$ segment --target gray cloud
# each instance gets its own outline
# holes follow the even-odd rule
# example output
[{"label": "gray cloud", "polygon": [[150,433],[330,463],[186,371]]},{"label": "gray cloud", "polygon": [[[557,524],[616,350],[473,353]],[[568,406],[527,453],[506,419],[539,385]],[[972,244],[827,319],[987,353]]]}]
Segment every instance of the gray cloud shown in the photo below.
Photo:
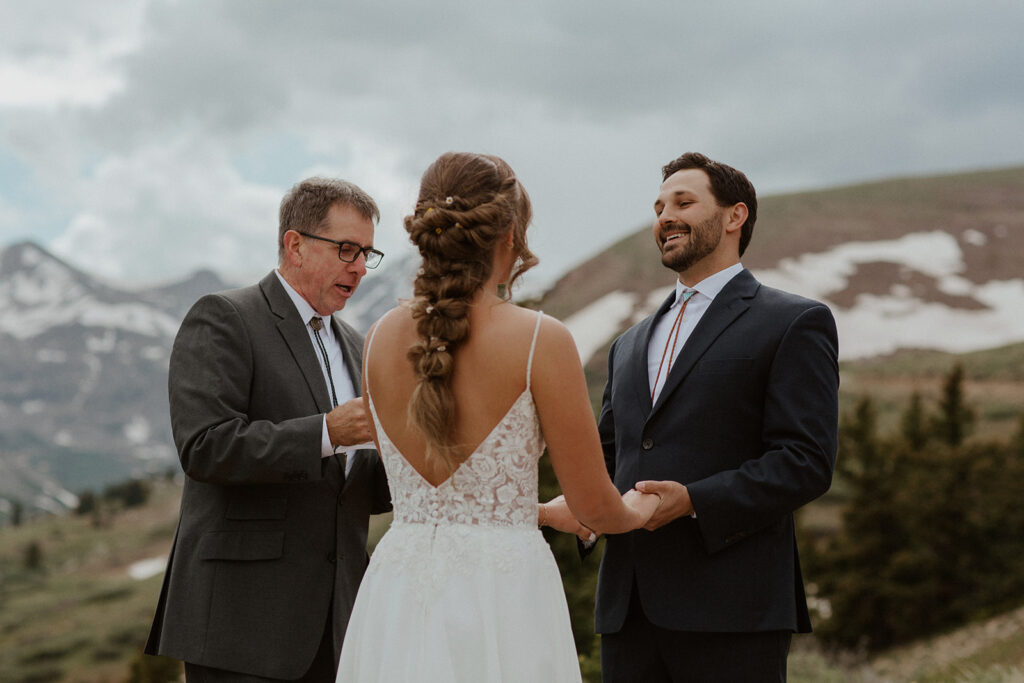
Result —
[{"label": "gray cloud", "polygon": [[[168,275],[229,260],[238,271],[262,270],[268,265],[252,240],[272,239],[274,201],[300,173],[325,168],[361,183],[380,197],[384,213],[379,240],[393,250],[402,248],[400,217],[411,206],[419,173],[437,154],[452,148],[499,153],[512,163],[534,197],[541,280],[584,258],[646,221],[662,163],[685,150],[698,149],[746,170],[764,193],[902,174],[1024,162],[1024,148],[1013,133],[1024,112],[1019,26],[1024,25],[1024,6],[1011,2],[855,3],[838,6],[799,0],[773,3],[549,2],[530,0],[521,3],[317,2],[120,0],[100,19],[94,4],[64,3],[65,17],[58,21],[24,3],[4,8],[0,65],[51,55],[66,59],[78,25],[87,35],[75,44],[122,86],[100,104],[1,109],[0,151],[21,158],[74,215],[55,247],[71,252],[146,226],[151,239],[133,242],[104,267],[121,276]],[[163,264],[137,269],[143,253],[164,254]],[[17,215],[17,197],[7,197],[6,216]],[[160,249],[164,233],[177,236],[175,247]],[[259,171],[249,164],[262,154]]]}]

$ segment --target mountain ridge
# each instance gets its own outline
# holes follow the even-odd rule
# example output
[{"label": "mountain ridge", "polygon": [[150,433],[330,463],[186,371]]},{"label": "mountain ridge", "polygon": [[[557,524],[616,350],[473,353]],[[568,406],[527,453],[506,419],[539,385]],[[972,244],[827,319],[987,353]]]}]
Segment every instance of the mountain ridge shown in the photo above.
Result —
[{"label": "mountain ridge", "polygon": [[[0,399],[0,518],[11,512],[15,500],[29,510],[59,512],[77,505],[77,494],[86,489],[99,489],[112,482],[178,467],[169,425],[166,389],[170,349],[181,320],[195,301],[203,295],[231,287],[213,270],[198,270],[177,281],[138,289],[119,288],[67,263],[33,241],[22,241],[0,249]],[[398,261],[379,278],[376,271],[361,284],[359,304],[346,308],[343,318],[363,331],[410,286],[415,262]]]},{"label": "mountain ridge", "polygon": [[[743,262],[762,282],[826,301],[836,313],[846,373],[864,372],[848,362],[889,355],[906,348],[931,348],[948,354],[1015,344],[1024,340],[1024,201],[1024,169],[1018,168],[885,181],[762,198],[753,240]],[[131,289],[114,286],[66,263],[36,243],[23,241],[0,249],[0,470],[0,517],[18,500],[31,509],[59,511],[75,505],[76,493],[127,477],[178,468],[167,416],[166,377],[171,341],[184,314],[200,295],[229,287],[216,272],[201,269],[176,282]],[[662,267],[649,230],[641,228],[566,273],[539,299],[529,303],[566,322],[578,344],[593,396],[603,386],[607,346],[619,332],[651,312],[673,286],[674,274]],[[411,291],[418,259],[411,253],[370,272],[341,316],[361,331]]]},{"label": "mountain ridge", "polygon": [[[846,358],[878,356],[909,346],[963,352],[1024,340],[1024,247],[1024,167],[1013,168],[874,182],[808,192],[762,197],[752,241],[741,262],[763,283],[826,302],[834,311],[840,330],[840,352]],[[557,280],[540,302],[545,311],[565,321],[581,346],[584,363],[631,324],[651,313],[674,285],[675,275],[660,265],[660,258],[648,228],[628,235]],[[946,333],[945,326],[954,327],[956,334]]]}]

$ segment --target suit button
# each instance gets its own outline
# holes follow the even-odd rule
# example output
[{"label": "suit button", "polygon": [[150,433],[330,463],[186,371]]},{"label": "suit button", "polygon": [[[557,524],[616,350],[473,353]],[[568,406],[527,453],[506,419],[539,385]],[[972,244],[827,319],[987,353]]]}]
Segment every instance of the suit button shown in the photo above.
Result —
[{"label": "suit button", "polygon": [[332,564],[336,563],[336,557],[335,552],[332,551],[327,553],[327,561]]},{"label": "suit button", "polygon": [[650,450],[653,448],[654,444],[653,440],[649,438],[643,440],[641,445],[644,450]]}]

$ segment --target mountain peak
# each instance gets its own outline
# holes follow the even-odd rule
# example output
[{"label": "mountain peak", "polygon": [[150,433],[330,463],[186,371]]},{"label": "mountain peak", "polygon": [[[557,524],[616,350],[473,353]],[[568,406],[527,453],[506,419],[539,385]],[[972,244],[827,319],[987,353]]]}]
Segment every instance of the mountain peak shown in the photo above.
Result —
[{"label": "mountain peak", "polygon": [[48,264],[65,270],[77,272],[74,268],[54,255],[32,239],[12,244],[0,251],[0,281],[7,279],[12,273],[24,271],[33,271]]},{"label": "mountain peak", "polygon": [[60,326],[78,324],[88,328],[120,329],[150,336],[164,336],[175,333],[177,321],[134,294],[109,287],[63,261],[35,242],[27,241],[11,245],[0,254],[0,310],[3,314],[0,324],[0,333],[23,339],[32,338]]}]

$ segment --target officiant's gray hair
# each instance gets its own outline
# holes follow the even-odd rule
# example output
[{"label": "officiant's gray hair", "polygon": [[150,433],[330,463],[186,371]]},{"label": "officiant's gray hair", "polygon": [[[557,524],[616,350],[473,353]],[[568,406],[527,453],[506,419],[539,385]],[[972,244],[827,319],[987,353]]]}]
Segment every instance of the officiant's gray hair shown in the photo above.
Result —
[{"label": "officiant's gray hair", "polygon": [[378,207],[370,195],[353,183],[340,179],[315,176],[303,180],[293,186],[281,201],[279,212],[278,254],[279,262],[284,256],[284,234],[289,230],[318,234],[322,233],[326,228],[327,216],[330,209],[334,204],[353,207],[359,214],[375,223],[379,222],[380,215]]}]

